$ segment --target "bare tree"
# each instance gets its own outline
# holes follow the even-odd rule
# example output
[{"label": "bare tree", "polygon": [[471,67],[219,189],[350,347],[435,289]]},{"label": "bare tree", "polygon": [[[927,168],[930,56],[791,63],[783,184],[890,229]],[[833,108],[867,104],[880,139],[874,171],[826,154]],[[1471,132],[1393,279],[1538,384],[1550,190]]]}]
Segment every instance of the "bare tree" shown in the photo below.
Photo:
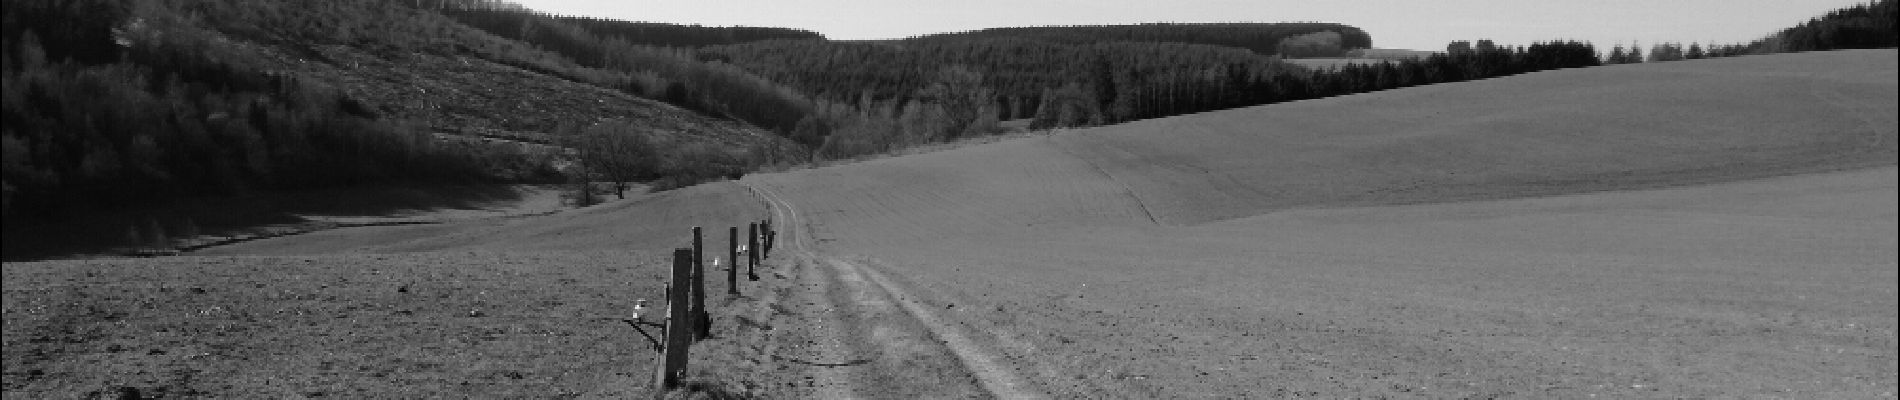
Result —
[{"label": "bare tree", "polygon": [[566,135],[562,138],[563,145],[568,148],[575,159],[577,175],[583,185],[596,180],[611,182],[617,198],[624,199],[626,190],[630,188],[632,183],[652,179],[658,175],[659,163],[659,152],[653,140],[634,126],[622,121],[605,121]]}]

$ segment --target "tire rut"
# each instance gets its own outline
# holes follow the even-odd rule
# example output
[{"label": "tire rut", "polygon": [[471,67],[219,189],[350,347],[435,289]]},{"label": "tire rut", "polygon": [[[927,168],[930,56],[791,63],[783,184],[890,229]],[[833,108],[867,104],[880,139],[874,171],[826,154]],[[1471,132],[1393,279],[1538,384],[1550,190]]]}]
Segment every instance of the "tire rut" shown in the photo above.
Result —
[{"label": "tire rut", "polygon": [[796,291],[794,304],[806,304],[817,313],[815,317],[802,324],[810,341],[805,352],[806,357],[786,360],[807,366],[812,376],[809,383],[810,395],[815,398],[838,399],[849,399],[860,398],[854,391],[849,372],[839,368],[857,365],[857,352],[845,340],[847,334],[845,329],[844,312],[832,299],[834,290],[830,279],[813,265],[812,260],[801,257],[794,261],[799,268],[795,272],[800,286],[807,290]]},{"label": "tire rut", "polygon": [[815,340],[817,349],[836,349],[826,359],[845,360],[849,343],[859,344],[856,354],[876,355],[827,365],[860,364],[871,368],[824,367],[814,373],[814,388],[831,388],[813,395],[828,398],[853,395],[874,397],[933,398],[960,397],[1047,398],[1030,383],[1016,374],[996,353],[982,347],[972,336],[930,311],[879,271],[856,262],[819,254],[807,242],[808,227],[792,205],[770,189],[747,185],[773,209],[774,222],[784,228],[782,246],[794,252],[799,265],[798,280],[810,289],[799,297],[824,297],[810,299],[812,305],[827,311],[823,324],[830,327],[812,332],[827,337]]}]

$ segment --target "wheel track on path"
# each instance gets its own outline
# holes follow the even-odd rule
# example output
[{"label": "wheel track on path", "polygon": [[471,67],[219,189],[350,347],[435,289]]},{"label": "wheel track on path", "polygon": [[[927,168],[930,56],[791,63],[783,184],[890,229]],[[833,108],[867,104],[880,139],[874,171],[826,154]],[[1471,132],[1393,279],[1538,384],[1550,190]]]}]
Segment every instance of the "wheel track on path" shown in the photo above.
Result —
[{"label": "wheel track on path", "polygon": [[[852,261],[822,255],[813,250],[807,239],[809,227],[792,204],[776,192],[761,185],[747,184],[748,189],[771,205],[775,226],[782,227],[795,259],[811,263],[831,265],[831,278],[810,278],[800,277],[801,281],[807,279],[837,280],[851,289],[854,301],[873,308],[889,308],[886,302],[895,304],[902,309],[907,317],[923,327],[950,353],[957,358],[958,364],[975,379],[983,391],[995,398],[1018,399],[1039,399],[1048,397],[1018,375],[993,351],[984,348],[966,334],[926,307],[881,272]],[[851,394],[849,382],[841,382],[843,390],[820,394],[840,395]],[[822,379],[850,379],[844,374],[831,374]],[[872,341],[890,341],[885,337],[871,337]],[[887,349],[898,347],[888,343],[878,343]],[[816,269],[800,272],[821,272]],[[808,269],[818,266],[805,264]]]}]

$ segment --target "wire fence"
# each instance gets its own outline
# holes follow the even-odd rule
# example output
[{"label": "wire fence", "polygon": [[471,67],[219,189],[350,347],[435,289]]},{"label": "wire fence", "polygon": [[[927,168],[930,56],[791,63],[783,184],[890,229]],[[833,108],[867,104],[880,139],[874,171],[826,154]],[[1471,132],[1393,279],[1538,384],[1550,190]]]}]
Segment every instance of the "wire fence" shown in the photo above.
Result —
[{"label": "wire fence", "polygon": [[[656,353],[654,384],[663,393],[679,387],[687,366],[689,350],[693,343],[709,337],[712,319],[705,306],[706,259],[704,249],[704,233],[699,226],[692,230],[692,247],[674,249],[672,267],[660,321],[647,321],[648,309],[644,300],[636,301],[633,318],[625,320],[649,342]],[[739,227],[728,228],[726,275],[728,296],[740,295],[739,273],[741,253],[745,258],[747,281],[758,281],[757,266],[771,254],[777,233],[769,219],[748,223],[746,235],[741,242]],[[650,332],[646,328],[656,328],[657,334]]]}]

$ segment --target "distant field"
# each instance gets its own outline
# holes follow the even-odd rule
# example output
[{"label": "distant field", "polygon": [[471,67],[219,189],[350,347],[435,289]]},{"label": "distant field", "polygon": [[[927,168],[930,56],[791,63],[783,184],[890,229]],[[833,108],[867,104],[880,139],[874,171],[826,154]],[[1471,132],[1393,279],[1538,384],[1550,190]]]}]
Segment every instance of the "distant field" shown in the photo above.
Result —
[{"label": "distant field", "polygon": [[1385,59],[1363,58],[1300,58],[1298,59],[1284,59],[1286,62],[1315,69],[1329,69],[1342,67],[1349,64],[1364,65],[1374,65],[1389,62]]},{"label": "distant field", "polygon": [[1401,60],[1427,57],[1437,52],[1400,49],[1356,49],[1348,52],[1345,57],[1329,58],[1308,58],[1286,59],[1284,61],[1316,69],[1336,68],[1349,64],[1368,65]]},{"label": "distant field", "polygon": [[812,222],[810,235],[829,252],[895,275],[930,309],[939,309],[1056,397],[1530,397],[1877,397],[1894,393],[1896,279],[1896,52],[1878,50],[1779,55],[1568,70],[1159,119],[749,179],[783,194]]},{"label": "distant field", "polygon": [[1374,48],[1372,49],[1356,49],[1348,52],[1348,57],[1353,58],[1381,59],[1386,60],[1394,60],[1412,58],[1423,58],[1439,52],[1433,51],[1414,50],[1404,49],[1382,49]]},{"label": "distant field", "polygon": [[1193,224],[1292,208],[1429,202],[1544,195],[1712,182],[1895,163],[1896,97],[1893,50],[1875,50],[1775,55],[1551,71],[1458,84],[1437,85],[1172,118],[1145,120],[1053,137],[1054,145],[1093,163],[1137,194],[1162,223]]}]

